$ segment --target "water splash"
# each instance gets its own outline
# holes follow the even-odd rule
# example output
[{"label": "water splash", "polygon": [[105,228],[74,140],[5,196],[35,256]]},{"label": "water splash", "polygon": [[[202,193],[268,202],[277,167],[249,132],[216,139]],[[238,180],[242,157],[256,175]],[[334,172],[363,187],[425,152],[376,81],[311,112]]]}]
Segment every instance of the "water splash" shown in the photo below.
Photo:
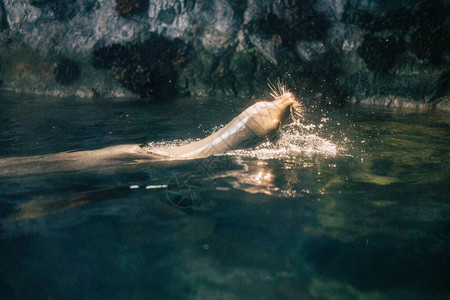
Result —
[{"label": "water splash", "polygon": [[167,151],[167,149],[178,147],[194,142],[199,140],[201,139],[186,139],[184,140],[180,139],[177,139],[170,141],[148,142],[145,146],[141,146],[147,153],[159,156],[165,156],[170,157],[170,155]]},{"label": "water splash", "polygon": [[343,146],[337,144],[330,140],[319,136],[317,132],[317,126],[310,124],[305,124],[298,122],[294,122],[284,126],[279,129],[278,138],[276,141],[267,141],[251,149],[242,149],[229,151],[223,154],[226,155],[239,156],[263,159],[294,159],[298,156],[309,156],[318,155],[326,157],[332,157],[337,156],[339,152],[345,149]]},{"label": "water splash", "polygon": [[[322,123],[318,126],[311,124],[304,124],[298,120],[280,127],[278,134],[278,138],[274,141],[268,140],[253,148],[247,149],[230,150],[216,156],[221,156],[225,155],[246,157],[262,159],[294,159],[298,156],[309,156],[318,155],[326,157],[333,157],[337,156],[339,152],[345,151],[345,146],[337,144],[330,140],[320,136],[319,133]],[[148,153],[164,156],[169,156],[166,150],[173,147],[177,147],[185,145],[201,139],[187,139],[185,140],[177,139],[170,141],[150,142],[144,147]],[[218,126],[210,130],[213,132],[221,128]]]}]

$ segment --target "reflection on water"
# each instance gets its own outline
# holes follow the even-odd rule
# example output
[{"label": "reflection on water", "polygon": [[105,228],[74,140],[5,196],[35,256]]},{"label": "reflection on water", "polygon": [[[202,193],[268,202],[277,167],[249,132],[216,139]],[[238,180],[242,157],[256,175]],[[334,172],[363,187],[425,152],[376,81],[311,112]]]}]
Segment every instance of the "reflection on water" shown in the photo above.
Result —
[{"label": "reflection on water", "polygon": [[[62,168],[55,155],[66,153],[90,154],[86,151],[117,145],[136,144],[165,147],[200,138],[229,121],[249,104],[236,101],[214,101],[210,99],[188,99],[157,103],[129,101],[88,103],[72,99],[19,98],[13,95],[4,95],[0,104],[0,161],[22,169],[0,170],[0,270],[7,270],[0,277],[0,299],[55,298],[222,299],[235,298],[338,299],[446,299],[450,297],[448,286],[450,275],[450,211],[448,178],[450,174],[450,117],[444,113],[405,113],[352,107],[333,112],[310,108],[301,122],[283,126],[278,136],[252,149],[239,150],[197,160],[165,161],[123,156],[98,160],[87,168]],[[37,161],[30,157],[37,155],[51,159]]]}]

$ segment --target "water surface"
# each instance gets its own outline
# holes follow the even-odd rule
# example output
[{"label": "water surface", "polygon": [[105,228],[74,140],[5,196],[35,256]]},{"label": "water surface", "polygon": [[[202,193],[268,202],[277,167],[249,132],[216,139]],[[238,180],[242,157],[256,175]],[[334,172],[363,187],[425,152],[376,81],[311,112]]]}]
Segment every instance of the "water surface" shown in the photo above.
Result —
[{"label": "water surface", "polygon": [[204,159],[181,161],[139,160],[119,157],[115,163],[86,169],[63,169],[60,161],[36,161],[34,171],[20,171],[20,162],[57,153],[93,150],[121,144],[142,144],[150,147],[171,145],[203,137],[229,121],[252,103],[241,100],[199,98],[171,99],[164,102],[129,100],[87,100],[21,96],[4,93],[0,95],[0,167],[9,169],[0,179],[0,299],[372,299],[448,299],[450,295],[450,204],[448,183],[450,166],[450,119],[448,114],[440,112],[422,113],[353,106],[341,109],[309,108],[301,124],[283,126],[277,138],[254,149],[239,150]]}]

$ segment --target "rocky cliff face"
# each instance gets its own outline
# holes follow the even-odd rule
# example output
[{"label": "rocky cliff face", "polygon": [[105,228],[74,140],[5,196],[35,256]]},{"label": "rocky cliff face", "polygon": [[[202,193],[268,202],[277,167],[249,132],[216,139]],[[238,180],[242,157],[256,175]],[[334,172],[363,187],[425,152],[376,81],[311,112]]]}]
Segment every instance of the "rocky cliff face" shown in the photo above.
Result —
[{"label": "rocky cliff face", "polygon": [[137,95],[143,97],[162,97],[175,94],[193,94],[255,96],[265,93],[267,79],[284,81],[292,91],[308,101],[341,104],[349,101],[376,103],[387,105],[436,105],[448,107],[450,67],[450,2],[443,0],[420,1],[414,0],[396,2],[380,0],[307,0],[299,1],[277,0],[226,0],[222,1],[192,0],[0,0],[0,70],[4,88],[25,92],[83,96],[87,97]]}]

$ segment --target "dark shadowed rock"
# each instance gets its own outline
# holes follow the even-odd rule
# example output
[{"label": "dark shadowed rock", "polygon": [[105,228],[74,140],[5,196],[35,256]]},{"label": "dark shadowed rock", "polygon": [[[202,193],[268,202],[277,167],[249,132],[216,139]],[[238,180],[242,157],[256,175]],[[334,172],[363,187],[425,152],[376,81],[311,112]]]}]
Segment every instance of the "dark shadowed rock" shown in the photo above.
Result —
[{"label": "dark shadowed rock", "polygon": [[73,83],[79,76],[80,72],[78,65],[73,61],[69,59],[65,58],[61,60],[60,60],[56,66],[54,70],[54,72],[55,80],[59,83],[64,85],[68,85]]},{"label": "dark shadowed rock", "polygon": [[0,1],[0,32],[6,29],[7,29],[7,18],[5,8],[3,2],[4,1]]},{"label": "dark shadowed rock", "polygon": [[52,12],[55,18],[62,21],[66,20],[70,20],[76,14],[79,9],[78,4],[76,0],[30,0],[30,4],[39,8]]},{"label": "dark shadowed rock", "polygon": [[119,82],[125,87],[142,97],[174,95],[177,94],[175,87],[177,76],[175,69],[180,66],[185,56],[186,45],[179,40],[173,41],[153,33],[147,40],[142,43],[136,43],[114,44],[110,46],[101,46],[96,48],[93,52],[93,58],[92,63],[95,67],[108,69]]},{"label": "dark shadowed rock", "polygon": [[[254,96],[266,93],[265,86],[268,79],[281,78],[293,91],[312,103],[318,102],[339,104],[350,100],[354,102],[391,103],[393,97],[399,105],[405,102],[424,104],[448,103],[448,90],[444,87],[450,65],[450,2],[443,0],[377,1],[341,0],[272,1],[266,0],[184,1],[103,0],[0,0],[0,47],[7,47],[6,40],[20,50],[20,45],[34,49],[39,55],[47,53],[73,57],[79,64],[80,71],[94,67],[99,73],[90,80],[76,81],[81,89],[98,91],[125,88],[134,94],[144,97],[164,93]],[[48,85],[46,73],[35,73],[41,68],[31,68],[29,79],[14,80],[15,76],[4,76],[4,86],[18,88],[22,85],[35,91],[55,88]],[[7,50],[4,59],[19,64],[15,59],[22,54]],[[65,88],[61,94],[77,92]]]},{"label": "dark shadowed rock", "polygon": [[444,56],[450,54],[450,23],[449,19],[450,13],[450,3],[437,0],[433,0],[431,1],[427,1],[419,2],[415,8],[416,21],[409,33],[411,37],[410,48],[413,53],[420,59],[425,59],[434,64],[441,64]]},{"label": "dark shadowed rock", "polygon": [[404,47],[402,46],[402,42],[396,38],[392,36],[384,37],[376,37],[372,35],[368,34],[364,38],[362,43],[358,51],[359,54],[364,61],[368,69],[375,72],[387,72],[392,69],[397,59],[397,55],[398,55],[404,51]]},{"label": "dark shadowed rock", "polygon": [[133,14],[139,13],[145,11],[148,7],[148,1],[142,0],[116,0],[116,12],[118,16],[128,15]]}]

